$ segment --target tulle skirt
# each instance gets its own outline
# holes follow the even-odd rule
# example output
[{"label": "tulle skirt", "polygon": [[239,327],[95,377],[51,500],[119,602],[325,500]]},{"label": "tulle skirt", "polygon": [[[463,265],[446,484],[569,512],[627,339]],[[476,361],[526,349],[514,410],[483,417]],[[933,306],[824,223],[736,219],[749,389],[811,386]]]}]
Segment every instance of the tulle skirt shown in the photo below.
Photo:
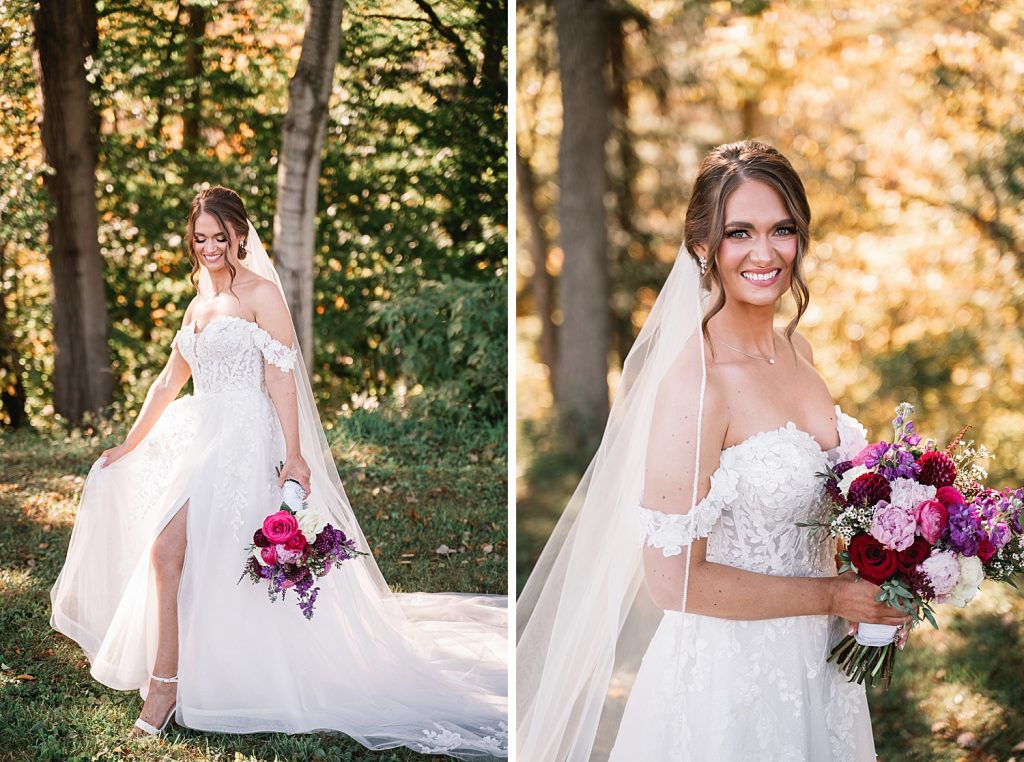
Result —
[{"label": "tulle skirt", "polygon": [[265,587],[240,579],[254,531],[281,503],[274,466],[284,458],[283,438],[270,398],[260,389],[182,397],[170,405],[140,447],[105,469],[95,463],[86,481],[65,565],[52,591],[52,626],[80,644],[91,662],[93,677],[111,688],[146,692],[157,647],[156,587],[151,555],[154,539],[186,504],[187,545],[178,598],[179,647],[177,723],[191,728],[234,733],[340,731],[373,749],[405,745],[420,751],[460,756],[507,755],[507,603],[504,596],[382,592],[379,573],[371,556],[346,561],[317,583],[320,589],[313,620],[305,620],[292,598],[271,604]]},{"label": "tulle skirt", "polygon": [[864,686],[851,683],[826,661],[832,646],[845,634],[841,620],[823,616],[794,617],[754,621],[738,621],[667,611],[644,657],[629,696],[610,759],[614,762],[645,760],[651,762],[748,762],[872,762],[876,759]]}]

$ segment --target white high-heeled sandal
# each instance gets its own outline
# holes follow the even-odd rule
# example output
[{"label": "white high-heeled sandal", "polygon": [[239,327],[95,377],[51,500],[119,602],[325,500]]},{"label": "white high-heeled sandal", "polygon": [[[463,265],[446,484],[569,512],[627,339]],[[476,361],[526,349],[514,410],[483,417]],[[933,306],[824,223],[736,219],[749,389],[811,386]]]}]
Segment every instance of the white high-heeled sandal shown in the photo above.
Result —
[{"label": "white high-heeled sandal", "polygon": [[[139,729],[147,736],[158,736],[164,732],[174,715],[176,708],[176,701],[174,702],[159,729],[139,718],[134,722],[134,727]],[[178,676],[168,678],[158,677],[154,675],[151,679],[163,683],[178,683]]]}]

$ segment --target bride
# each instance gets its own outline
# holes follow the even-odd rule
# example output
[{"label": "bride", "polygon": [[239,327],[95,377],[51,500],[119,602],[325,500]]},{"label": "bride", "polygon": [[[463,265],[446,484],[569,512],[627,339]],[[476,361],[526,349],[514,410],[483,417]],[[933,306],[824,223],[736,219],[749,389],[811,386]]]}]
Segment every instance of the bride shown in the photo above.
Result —
[{"label": "bride", "polygon": [[[320,580],[315,616],[307,621],[295,605],[268,602],[265,587],[239,583],[254,531],[280,506],[283,480],[294,479],[309,493],[308,502],[365,550],[367,545],[347,499],[322,430],[279,281],[237,194],[219,186],[200,191],[189,209],[187,241],[197,295],[187,309],[169,356],[124,443],[104,452],[88,475],[64,567],[52,590],[52,627],[81,644],[96,679],[115,690],[139,690],[145,700],[134,734],[158,734],[173,719],[184,727],[229,733],[341,731],[373,750],[405,745],[418,751],[459,756],[507,756],[507,615],[504,596],[391,593],[371,555],[346,561]],[[175,399],[191,376],[196,393]]]},{"label": "bride", "polygon": [[[794,329],[809,300],[801,269],[807,247],[810,212],[803,185],[789,162],[772,147],[747,141],[716,147],[702,162],[686,214],[684,247],[624,366],[622,379],[600,448],[549,541],[519,601],[517,749],[530,762],[597,759],[636,760],[866,762],[875,756],[865,691],[826,662],[830,649],[854,622],[904,624],[903,614],[874,600],[879,588],[850,574],[836,576],[834,543],[809,526],[824,512],[822,480],[817,476],[829,465],[853,457],[866,443],[863,427],[838,409],[812,363],[811,347]],[[798,314],[783,330],[773,326],[777,303],[789,291],[795,298]]]}]

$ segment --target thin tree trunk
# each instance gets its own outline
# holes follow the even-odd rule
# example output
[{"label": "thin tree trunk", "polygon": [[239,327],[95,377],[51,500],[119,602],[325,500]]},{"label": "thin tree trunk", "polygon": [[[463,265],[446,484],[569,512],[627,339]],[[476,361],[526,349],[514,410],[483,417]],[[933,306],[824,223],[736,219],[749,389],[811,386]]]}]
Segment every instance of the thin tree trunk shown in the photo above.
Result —
[{"label": "thin tree trunk", "polygon": [[609,134],[608,99],[604,72],[607,59],[606,9],[603,0],[555,0],[563,115],[563,127],[559,150],[560,199],[559,204],[560,243],[565,257],[558,290],[563,318],[559,333],[556,386],[559,430],[565,444],[574,449],[592,451],[599,439],[608,408],[607,363],[610,335],[609,283],[606,229],[605,194],[608,186],[605,165],[605,145]]},{"label": "thin tree trunk", "polygon": [[[10,428],[21,428],[29,422],[26,411],[26,395],[20,372],[20,355],[13,335],[8,325],[6,295],[0,287],[0,410],[6,414],[7,424]],[[2,283],[2,274],[6,268],[6,258],[7,242],[0,242],[0,283]]]},{"label": "thin tree trunk", "polygon": [[54,203],[54,214],[49,223],[49,258],[52,275],[54,358],[54,410],[73,423],[79,423],[86,412],[98,410],[111,402],[112,381],[107,342],[107,311],[105,301],[102,258],[99,251],[95,183],[96,153],[85,63],[89,42],[95,39],[95,0],[41,0],[34,17],[37,73],[41,91],[42,137],[45,158],[54,171],[46,176],[46,185]]},{"label": "thin tree trunk", "polygon": [[308,367],[312,360],[313,338],[312,328],[313,306],[313,259],[315,240],[315,216],[317,205],[317,184],[320,176],[321,156],[328,114],[328,105],[339,49],[344,0],[310,0],[306,11],[304,37],[299,62],[289,86],[289,105],[282,132],[282,141],[277,178],[277,209],[274,222],[274,254],[303,355]]},{"label": "thin tree trunk", "polygon": [[195,152],[199,146],[202,110],[201,106],[202,98],[201,86],[203,70],[202,65],[203,43],[206,27],[206,9],[199,5],[191,4],[187,6],[188,18],[185,47],[186,100],[183,111],[183,148],[189,152]]},{"label": "thin tree trunk", "polygon": [[549,376],[553,385],[556,368],[556,335],[553,317],[552,279],[547,270],[547,259],[550,248],[550,242],[542,226],[536,199],[537,188],[532,166],[517,147],[516,154],[517,169],[516,173],[518,194],[529,234],[528,245],[534,272],[531,281],[536,313],[541,321],[539,348],[541,360],[550,370]]}]

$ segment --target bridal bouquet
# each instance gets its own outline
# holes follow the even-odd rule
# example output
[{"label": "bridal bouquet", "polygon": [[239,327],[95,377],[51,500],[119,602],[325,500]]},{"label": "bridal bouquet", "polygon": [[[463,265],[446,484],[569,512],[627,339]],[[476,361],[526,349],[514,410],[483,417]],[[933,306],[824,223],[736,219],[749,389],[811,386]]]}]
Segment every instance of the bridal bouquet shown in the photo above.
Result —
[{"label": "bridal bouquet", "polygon": [[286,590],[294,588],[300,609],[307,620],[312,618],[319,588],[314,586],[318,580],[329,572],[335,564],[367,553],[356,550],[353,540],[346,538],[345,534],[328,523],[326,518],[305,502],[305,495],[298,482],[287,480],[282,491],[283,503],[280,510],[266,517],[261,528],[255,531],[252,544],[247,547],[249,554],[241,579],[247,576],[255,584],[267,581],[270,600],[275,602],[279,593],[284,599]]},{"label": "bridal bouquet", "polygon": [[[1024,567],[1024,533],[1021,526],[1024,490],[997,492],[983,487],[987,474],[977,460],[990,454],[962,440],[966,427],[945,450],[937,449],[933,440],[923,441],[909,418],[914,408],[905,402],[896,408],[893,441],[870,444],[850,461],[841,462],[823,475],[832,507],[824,525],[832,536],[842,541],[839,573],[850,570],[882,588],[878,599],[908,614],[915,625],[926,619],[937,628],[933,606],[944,604],[964,607],[975,597],[984,578],[1004,581]],[[882,680],[888,686],[895,657],[895,626],[861,623],[856,634],[845,637],[833,650],[830,657],[851,680],[873,686]]]}]

